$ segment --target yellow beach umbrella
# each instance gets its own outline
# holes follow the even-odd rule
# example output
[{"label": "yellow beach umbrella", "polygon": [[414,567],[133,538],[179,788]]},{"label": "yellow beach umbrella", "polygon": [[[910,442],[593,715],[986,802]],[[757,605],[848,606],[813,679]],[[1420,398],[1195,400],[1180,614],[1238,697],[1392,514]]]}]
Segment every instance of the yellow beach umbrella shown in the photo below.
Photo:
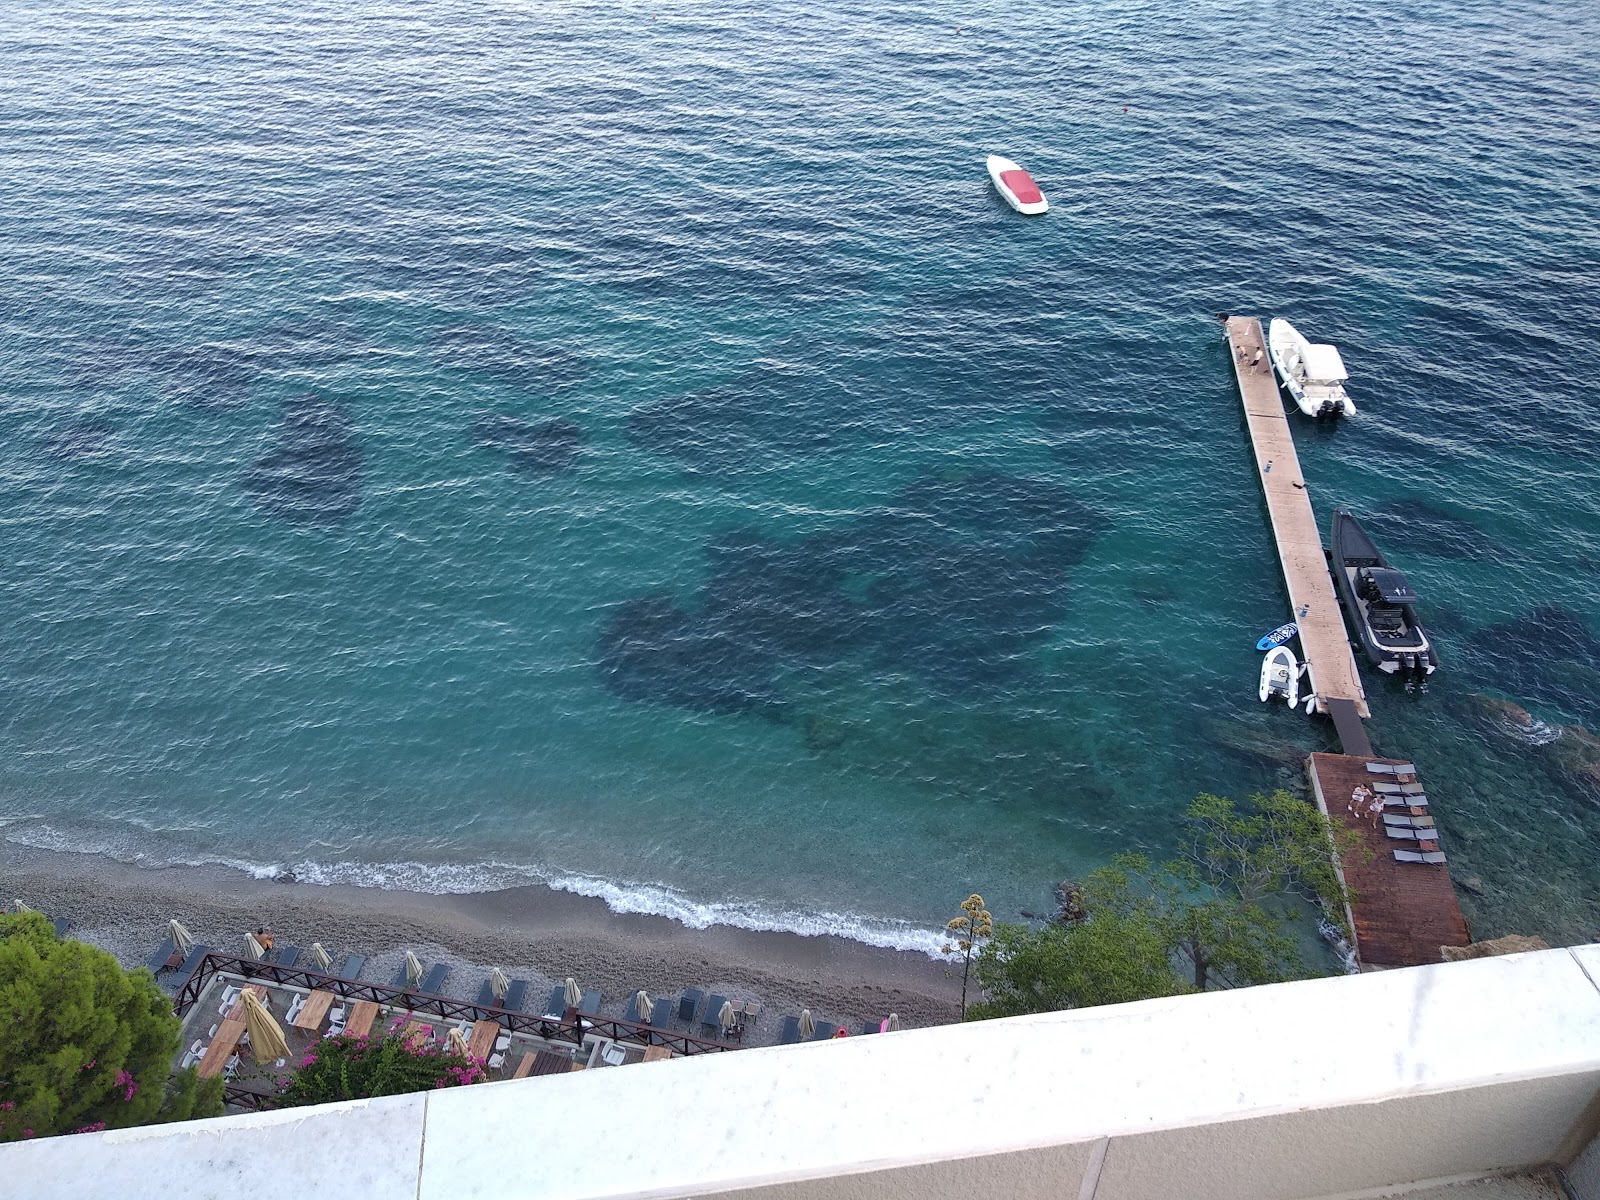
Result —
[{"label": "yellow beach umbrella", "polygon": [[490,982],[492,993],[497,1000],[504,1000],[510,985],[510,979],[503,970],[497,967],[490,972]]},{"label": "yellow beach umbrella", "polygon": [[412,951],[408,950],[405,954],[405,980],[407,988],[416,988],[420,982],[423,974],[423,967],[420,961]]},{"label": "yellow beach umbrella", "polygon": [[247,949],[251,957],[258,960],[264,958],[266,952],[265,948],[253,933],[247,933],[246,937]]},{"label": "yellow beach umbrella", "polygon": [[321,971],[326,972],[332,970],[333,959],[320,942],[313,942],[310,948],[311,956]]},{"label": "yellow beach umbrella", "polygon": [[178,920],[174,919],[169,922],[169,934],[179,952],[185,956],[191,952],[194,943],[192,935]]},{"label": "yellow beach umbrella", "polygon": [[645,989],[639,989],[634,999],[634,1011],[636,1019],[641,1023],[648,1021],[652,1006],[652,1000]]},{"label": "yellow beach umbrella", "polygon": [[465,1057],[469,1056],[469,1047],[459,1028],[452,1027],[449,1031],[446,1040],[446,1047],[449,1053]]},{"label": "yellow beach umbrella", "polygon": [[573,977],[566,977],[564,984],[564,997],[567,1008],[575,1008],[581,1003],[582,997],[581,989]]},{"label": "yellow beach umbrella", "polygon": [[897,1013],[890,1012],[885,1024],[885,1032],[898,1031],[901,1027],[901,1023]]},{"label": "yellow beach umbrella", "polygon": [[724,1034],[733,1029],[735,1022],[732,1002],[725,1000],[718,1013],[718,1020]]},{"label": "yellow beach umbrella", "polygon": [[815,1033],[815,1021],[810,1009],[802,1009],[798,1024],[798,1031],[802,1040],[810,1040]]},{"label": "yellow beach umbrella", "polygon": [[250,1037],[252,1051],[258,1062],[263,1062],[287,1058],[289,1051],[282,1030],[254,990],[247,990],[242,994],[245,1025]]}]

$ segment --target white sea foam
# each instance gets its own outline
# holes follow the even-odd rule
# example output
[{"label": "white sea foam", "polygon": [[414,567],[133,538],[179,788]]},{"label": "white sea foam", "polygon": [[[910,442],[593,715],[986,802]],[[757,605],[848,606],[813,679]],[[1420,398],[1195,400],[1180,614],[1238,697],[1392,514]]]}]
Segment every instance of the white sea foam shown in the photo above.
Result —
[{"label": "white sea foam", "polygon": [[296,883],[325,886],[338,884],[431,894],[466,894],[534,884],[601,900],[614,912],[666,917],[696,930],[718,925],[807,936],[833,935],[881,948],[922,952],[937,959],[945,939],[940,932],[902,920],[773,906],[751,900],[700,901],[666,884],[613,881],[591,875],[495,861],[469,864],[427,863],[416,861],[363,862],[348,860],[269,863],[216,855],[173,853],[171,845],[156,853],[131,836],[69,834],[37,818],[0,819],[0,836],[13,843],[57,852],[101,855],[139,867],[188,866],[222,866],[263,880],[291,876]]}]

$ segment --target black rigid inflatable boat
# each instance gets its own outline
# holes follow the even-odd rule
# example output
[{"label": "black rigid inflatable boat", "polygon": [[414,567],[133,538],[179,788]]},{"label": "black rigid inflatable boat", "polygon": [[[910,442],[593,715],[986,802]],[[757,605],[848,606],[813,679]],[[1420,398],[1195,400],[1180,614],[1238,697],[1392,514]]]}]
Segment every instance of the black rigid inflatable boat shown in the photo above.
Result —
[{"label": "black rigid inflatable boat", "polygon": [[1331,568],[1337,592],[1351,628],[1369,660],[1382,672],[1426,676],[1438,667],[1436,651],[1414,612],[1417,596],[1402,573],[1392,567],[1347,509],[1339,508],[1334,511],[1331,534]]}]

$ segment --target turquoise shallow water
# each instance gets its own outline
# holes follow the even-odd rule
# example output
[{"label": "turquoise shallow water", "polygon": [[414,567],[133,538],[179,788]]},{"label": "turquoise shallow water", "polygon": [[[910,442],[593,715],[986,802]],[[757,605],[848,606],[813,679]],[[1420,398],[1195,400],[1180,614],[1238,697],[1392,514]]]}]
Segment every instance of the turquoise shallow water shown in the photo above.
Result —
[{"label": "turquoise shallow water", "polygon": [[[7,838],[149,862],[220,861],[302,877],[464,891],[535,878],[606,897],[615,907],[917,945],[972,888],[1002,914],[1047,906],[1051,884],[1131,847],[1162,853],[1190,796],[1291,782],[1296,751],[1330,744],[1331,732],[1255,702],[1255,636],[1286,616],[1216,312],[1279,313],[1344,350],[1361,416],[1338,427],[1297,426],[1313,496],[1363,512],[1424,594],[1446,665],[1425,696],[1373,686],[1375,741],[1418,760],[1431,783],[1475,928],[1575,940],[1600,926],[1599,795],[1572,770],[1575,734],[1541,745],[1486,717],[1475,693],[1516,699],[1546,723],[1600,725],[1600,359],[1597,12],[1555,3],[882,4],[854,16],[781,0],[761,7],[552,4],[8,4],[0,15],[0,457],[8,569],[0,577],[0,677],[6,682],[0,812]],[[1017,219],[988,190],[981,159],[999,149],[1030,167],[1054,203],[1046,219]]]}]

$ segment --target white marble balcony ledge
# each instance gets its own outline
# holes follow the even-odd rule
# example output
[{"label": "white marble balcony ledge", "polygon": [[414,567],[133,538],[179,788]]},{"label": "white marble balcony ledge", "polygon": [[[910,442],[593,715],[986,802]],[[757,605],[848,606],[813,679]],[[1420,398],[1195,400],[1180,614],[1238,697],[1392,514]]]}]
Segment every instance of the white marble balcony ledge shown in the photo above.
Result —
[{"label": "white marble balcony ledge", "polygon": [[360,1105],[301,1110],[0,1147],[0,1178],[28,1182],[18,1196],[230,1194],[252,1186],[291,1196],[317,1190],[345,1196],[426,1200],[701,1196],[715,1194],[780,1198],[993,1196],[1112,1200],[1126,1197],[1311,1198],[1571,1161],[1592,1131],[1600,1074],[1600,950],[1593,946],[1071,1012],[766,1049],[452,1089]]}]

